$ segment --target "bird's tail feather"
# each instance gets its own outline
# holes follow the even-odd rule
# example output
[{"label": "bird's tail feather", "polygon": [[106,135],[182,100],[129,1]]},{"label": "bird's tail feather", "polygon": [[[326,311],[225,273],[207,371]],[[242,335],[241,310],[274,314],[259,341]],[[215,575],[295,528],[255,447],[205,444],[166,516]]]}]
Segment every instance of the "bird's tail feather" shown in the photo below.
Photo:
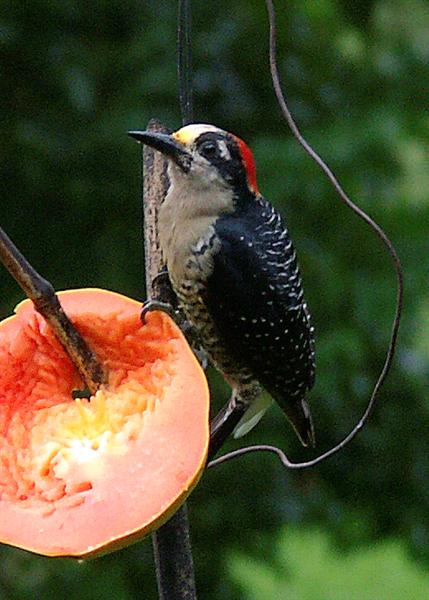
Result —
[{"label": "bird's tail feather", "polygon": [[313,422],[307,400],[304,398],[292,406],[282,407],[292,425],[302,444],[306,447],[314,447],[316,442]]}]

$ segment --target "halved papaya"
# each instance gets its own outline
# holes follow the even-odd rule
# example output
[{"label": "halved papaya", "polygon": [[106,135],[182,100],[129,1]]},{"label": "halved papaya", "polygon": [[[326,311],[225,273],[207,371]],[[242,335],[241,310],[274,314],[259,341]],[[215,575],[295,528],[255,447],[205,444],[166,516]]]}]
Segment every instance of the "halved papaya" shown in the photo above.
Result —
[{"label": "halved papaya", "polygon": [[173,514],[196,484],[205,465],[209,435],[208,427],[209,393],[205,376],[181,332],[165,313],[149,312],[144,326],[140,320],[141,304],[122,295],[97,289],[84,289],[58,293],[62,306],[107,370],[108,380],[91,399],[72,399],[72,391],[84,387],[72,363],[44,320],[27,300],[18,305],[15,315],[0,323],[0,541],[44,555],[86,557],[124,546],[157,528]]}]

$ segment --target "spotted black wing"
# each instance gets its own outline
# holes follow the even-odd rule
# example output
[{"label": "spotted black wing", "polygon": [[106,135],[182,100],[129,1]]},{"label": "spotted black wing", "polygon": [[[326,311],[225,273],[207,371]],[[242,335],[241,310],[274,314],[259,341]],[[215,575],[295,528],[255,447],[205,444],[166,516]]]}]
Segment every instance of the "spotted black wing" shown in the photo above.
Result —
[{"label": "spotted black wing", "polygon": [[299,401],[314,384],[314,342],[307,308],[304,301],[300,275],[294,248],[280,216],[270,204],[260,198],[240,212],[222,216],[215,224],[216,233],[221,242],[221,251],[215,255],[213,272],[207,283],[206,299],[207,307],[216,325],[220,339],[235,360],[251,369],[254,375],[270,394],[281,404]]}]

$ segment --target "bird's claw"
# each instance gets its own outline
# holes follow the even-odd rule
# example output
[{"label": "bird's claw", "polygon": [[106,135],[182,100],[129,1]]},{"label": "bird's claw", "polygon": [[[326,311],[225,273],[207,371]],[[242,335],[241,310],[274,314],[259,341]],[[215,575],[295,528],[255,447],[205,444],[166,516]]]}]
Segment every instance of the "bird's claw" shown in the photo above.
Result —
[{"label": "bird's claw", "polygon": [[148,300],[143,306],[140,317],[142,322],[145,323],[146,315],[150,312],[155,311],[159,311],[164,312],[170,316],[176,323],[177,319],[176,311],[175,311],[171,304],[154,299],[155,300]]}]

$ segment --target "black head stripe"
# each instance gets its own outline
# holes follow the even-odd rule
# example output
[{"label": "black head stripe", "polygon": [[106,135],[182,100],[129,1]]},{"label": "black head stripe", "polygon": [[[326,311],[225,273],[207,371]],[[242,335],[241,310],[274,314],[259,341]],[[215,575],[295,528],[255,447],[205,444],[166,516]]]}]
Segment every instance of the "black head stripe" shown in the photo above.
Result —
[{"label": "black head stripe", "polygon": [[195,147],[197,152],[212,164],[218,171],[222,177],[234,190],[234,194],[237,200],[246,199],[250,193],[248,186],[246,173],[238,145],[234,137],[227,133],[210,132],[203,133],[195,140]]}]

